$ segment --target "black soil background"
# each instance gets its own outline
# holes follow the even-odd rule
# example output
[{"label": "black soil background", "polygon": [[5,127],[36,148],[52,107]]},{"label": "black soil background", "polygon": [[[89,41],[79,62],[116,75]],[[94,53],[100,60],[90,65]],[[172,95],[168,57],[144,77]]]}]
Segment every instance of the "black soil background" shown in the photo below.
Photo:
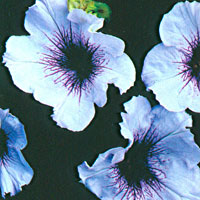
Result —
[{"label": "black soil background", "polygon": [[[120,113],[124,111],[123,107],[123,103],[131,99],[132,96],[142,95],[148,98],[152,105],[158,104],[153,94],[146,91],[145,87],[140,78],[144,59],[148,51],[155,45],[160,43],[159,32],[159,25],[163,15],[169,11],[178,0],[103,0],[112,8],[112,17],[100,31],[116,36],[124,40],[126,44],[125,52],[128,54],[135,64],[137,75],[135,86],[128,90],[126,94],[120,95],[119,90],[110,84],[107,94],[108,98],[107,104],[102,108],[96,107],[96,113],[95,117],[89,126],[82,132],[76,133],[60,128],[56,124],[51,118],[52,108],[42,104],[35,100],[31,94],[24,93],[13,84],[12,79],[7,68],[0,64],[0,107],[4,109],[9,107],[11,113],[20,119],[20,121],[24,124],[28,141],[27,147],[22,151],[26,159],[32,167],[34,171],[34,176],[30,184],[23,187],[23,191],[12,197],[7,194],[6,199],[19,200],[96,200],[96,196],[79,183],[79,177],[77,171],[77,166],[86,160],[91,166],[99,154],[111,148],[128,145],[120,134],[119,122],[122,121]],[[0,56],[1,58],[5,50],[5,41],[12,35],[28,35],[24,28],[24,22],[25,12],[30,6],[34,4],[35,0],[0,0]],[[193,116],[193,125],[192,132],[194,133],[196,142],[200,145],[200,133],[199,129],[200,119],[200,114],[196,114],[190,111],[186,111]]]}]

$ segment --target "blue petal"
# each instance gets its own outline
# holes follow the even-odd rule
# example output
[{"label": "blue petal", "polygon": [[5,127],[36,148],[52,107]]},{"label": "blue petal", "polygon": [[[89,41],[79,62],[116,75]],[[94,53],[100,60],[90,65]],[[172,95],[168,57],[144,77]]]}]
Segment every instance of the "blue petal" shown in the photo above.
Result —
[{"label": "blue petal", "polygon": [[22,190],[22,186],[30,183],[31,180],[33,176],[33,171],[32,169],[26,161],[23,156],[21,152],[13,148],[9,148],[8,154],[0,163],[0,185],[1,189],[2,197],[5,197],[5,194],[8,193],[12,196]]},{"label": "blue petal", "polygon": [[23,124],[14,116],[7,112],[10,110],[4,110],[0,109],[0,110],[1,128],[4,130],[7,135],[9,139],[8,140],[8,146],[13,147],[20,149],[23,149],[27,144],[26,134],[25,133]]}]

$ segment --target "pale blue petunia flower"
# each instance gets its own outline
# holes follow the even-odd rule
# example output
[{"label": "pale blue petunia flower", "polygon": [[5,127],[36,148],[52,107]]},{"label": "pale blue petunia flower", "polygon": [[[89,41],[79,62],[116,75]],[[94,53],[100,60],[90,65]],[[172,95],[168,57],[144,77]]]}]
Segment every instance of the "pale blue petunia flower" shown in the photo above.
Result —
[{"label": "pale blue petunia flower", "polygon": [[158,101],[168,110],[177,112],[182,111],[188,108],[195,112],[200,112],[200,13],[200,3],[194,1],[191,3],[187,1],[185,2],[180,2],[175,5],[169,13],[165,14],[160,24],[159,30],[162,43],[155,46],[147,55],[144,61],[144,65],[142,73],[142,78],[148,90],[152,90],[155,94]]},{"label": "pale blue petunia flower", "polygon": [[18,119],[14,116],[10,114],[8,109],[4,110],[0,109],[0,188],[2,197],[5,198],[5,194],[10,193],[11,197],[17,193],[22,190],[22,186],[29,184],[33,176],[33,171],[22,155],[21,150],[24,149],[27,144],[26,135],[24,129],[24,127]]},{"label": "pale blue petunia flower", "polygon": [[131,100],[124,104],[126,113],[122,113],[123,122],[120,123],[122,136],[129,140],[129,145],[125,148],[119,147],[111,149],[102,154],[100,154],[95,162],[91,167],[85,162],[78,166],[79,177],[82,183],[98,197],[103,200],[189,200],[199,200],[200,194],[200,170],[197,165],[200,160],[200,148],[194,143],[193,135],[187,127],[191,127],[192,123],[191,117],[184,112],[177,113],[168,111],[160,105],[152,108],[146,98],[140,96],[131,98]]},{"label": "pale blue petunia flower", "polygon": [[67,7],[67,1],[59,0],[36,0],[36,3],[26,12],[25,23],[25,29],[29,32],[30,36],[13,36],[9,38],[6,44],[6,51],[3,57],[3,61],[8,68],[12,76],[13,82],[22,90],[29,93],[33,93],[35,99],[54,108],[54,113],[52,116],[59,126],[74,131],[80,131],[86,128],[95,115],[95,109],[94,104],[102,108],[106,103],[107,99],[106,91],[107,93],[108,84],[113,84],[119,88],[121,94],[127,91],[133,84],[135,80],[135,68],[130,58],[124,53],[125,45],[123,41],[119,38],[96,31],[103,27],[103,19],[87,13],[82,10],[76,9],[69,13]]}]

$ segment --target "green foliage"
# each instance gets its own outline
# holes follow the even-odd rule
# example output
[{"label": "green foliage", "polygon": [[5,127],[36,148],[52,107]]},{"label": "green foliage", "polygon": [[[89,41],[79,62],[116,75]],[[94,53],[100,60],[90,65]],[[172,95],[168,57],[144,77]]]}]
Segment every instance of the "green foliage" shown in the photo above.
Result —
[{"label": "green foliage", "polygon": [[90,0],[68,0],[68,10],[71,11],[76,8],[79,9],[81,9],[100,18],[105,18],[107,20],[109,19],[111,14],[111,10],[109,6],[105,3],[98,2]]}]

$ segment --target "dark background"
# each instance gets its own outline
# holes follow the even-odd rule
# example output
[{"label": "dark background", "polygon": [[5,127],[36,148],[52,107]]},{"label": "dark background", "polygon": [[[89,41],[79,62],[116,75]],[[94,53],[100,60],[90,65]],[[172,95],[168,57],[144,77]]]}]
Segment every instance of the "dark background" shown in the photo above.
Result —
[{"label": "dark background", "polygon": [[[91,124],[83,131],[78,133],[74,133],[67,130],[59,128],[51,118],[52,108],[42,104],[34,100],[31,94],[24,93],[15,86],[12,81],[8,69],[1,64],[0,69],[0,107],[4,109],[9,107],[11,113],[20,119],[20,121],[24,124],[27,135],[28,143],[27,147],[22,151],[25,157],[34,170],[34,176],[31,183],[27,186],[23,186],[23,191],[19,193],[14,197],[6,196],[6,199],[19,200],[93,200],[97,199],[95,195],[90,192],[80,183],[77,171],[77,166],[86,160],[91,165],[95,160],[99,154],[111,148],[119,146],[126,146],[127,142],[120,134],[120,128],[118,123],[122,121],[120,114],[123,110],[123,103],[129,100],[132,96],[141,95],[146,96],[150,101],[152,105],[157,104],[152,93],[147,93],[140,77],[144,58],[146,54],[152,47],[160,42],[158,28],[163,15],[171,9],[173,5],[180,1],[170,0],[103,0],[112,8],[112,16],[110,21],[99,31],[116,36],[124,40],[126,44],[126,48],[125,52],[129,55],[135,64],[137,75],[137,80],[134,87],[129,89],[127,93],[121,96],[118,89],[110,85],[107,93],[108,101],[106,105],[102,108],[96,107],[96,114]],[[5,41],[12,35],[26,35],[27,33],[23,27],[25,12],[29,6],[34,4],[35,0],[0,0],[0,56],[5,50]],[[200,120],[200,114],[196,114],[190,111],[186,111],[193,115],[194,124],[192,130],[195,135],[196,142],[200,144],[199,124]]]}]

